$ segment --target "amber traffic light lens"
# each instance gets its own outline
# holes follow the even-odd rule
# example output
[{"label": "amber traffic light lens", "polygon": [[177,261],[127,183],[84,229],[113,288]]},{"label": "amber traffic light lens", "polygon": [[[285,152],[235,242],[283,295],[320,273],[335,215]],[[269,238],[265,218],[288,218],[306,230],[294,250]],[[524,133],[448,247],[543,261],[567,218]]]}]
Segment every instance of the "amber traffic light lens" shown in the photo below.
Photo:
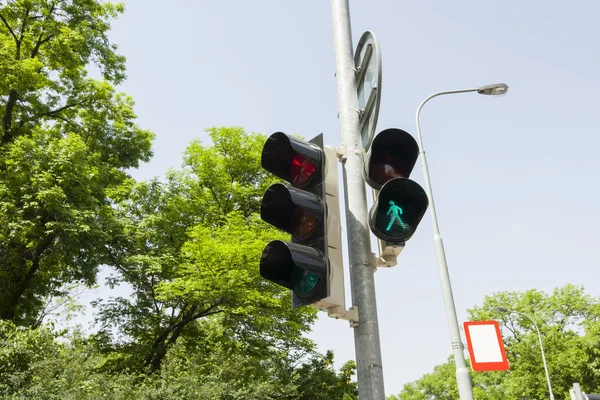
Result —
[{"label": "amber traffic light lens", "polygon": [[300,208],[295,208],[292,217],[291,221],[292,225],[292,233],[296,238],[301,239],[305,239],[311,235],[317,225],[318,219],[314,216],[306,212]]}]

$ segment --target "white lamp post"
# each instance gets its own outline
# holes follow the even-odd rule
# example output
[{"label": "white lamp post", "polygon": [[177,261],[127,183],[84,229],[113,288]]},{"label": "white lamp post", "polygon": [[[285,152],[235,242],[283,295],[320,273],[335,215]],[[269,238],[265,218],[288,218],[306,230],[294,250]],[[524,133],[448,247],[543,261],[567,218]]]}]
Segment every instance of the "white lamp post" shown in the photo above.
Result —
[{"label": "white lamp post", "polygon": [[433,94],[425,99],[419,106],[416,113],[416,123],[420,153],[426,192],[429,199],[434,233],[434,244],[440,275],[447,317],[449,326],[456,369],[456,376],[458,387],[460,400],[473,400],[473,393],[470,375],[466,365],[464,354],[464,347],[461,339],[459,327],[451,286],[447,263],[433,198],[429,172],[421,133],[419,118],[422,107],[430,100],[435,97],[443,95],[473,92],[485,95],[502,95],[506,93],[509,87],[506,84],[501,83],[474,88],[458,90],[444,91]]}]

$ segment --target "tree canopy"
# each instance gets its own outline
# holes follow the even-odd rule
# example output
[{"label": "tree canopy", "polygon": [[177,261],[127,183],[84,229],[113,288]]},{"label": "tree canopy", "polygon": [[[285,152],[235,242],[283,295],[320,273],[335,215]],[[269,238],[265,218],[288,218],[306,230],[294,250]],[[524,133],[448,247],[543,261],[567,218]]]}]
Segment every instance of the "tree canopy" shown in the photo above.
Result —
[{"label": "tree canopy", "polygon": [[[137,126],[133,99],[115,88],[125,80],[125,59],[107,37],[111,21],[124,11],[124,6],[100,0],[8,0],[0,3],[0,397],[10,399],[154,399],[175,398],[198,399],[357,399],[354,362],[345,363],[339,371],[333,367],[333,353],[319,354],[306,335],[316,317],[316,308],[291,309],[291,293],[259,277],[258,262],[266,241],[286,235],[262,222],[258,215],[262,195],[274,178],[260,167],[260,153],[266,137],[233,127],[208,129],[211,143],[192,142],[185,153],[182,169],[170,171],[165,178],[139,182],[129,176],[129,170],[150,159],[153,133]],[[107,287],[125,284],[132,290],[128,297],[105,296],[95,301],[97,329],[91,333],[44,323],[44,318],[61,303],[76,311],[77,307],[73,294],[96,283],[100,267],[112,271]],[[100,72],[97,79],[89,74],[91,67]]]},{"label": "tree canopy", "polygon": [[[132,99],[113,88],[125,78],[125,60],[107,38],[111,18],[123,11],[123,6],[92,0],[49,1],[43,0],[14,0],[0,6],[0,266],[0,319],[11,320],[19,324],[29,324],[36,321],[47,295],[59,296],[65,284],[73,282],[94,283],[98,266],[107,262],[111,239],[120,228],[106,190],[122,185],[127,178],[126,169],[138,166],[140,161],[150,160],[152,133],[136,126]],[[104,78],[99,80],[88,77],[88,65],[96,65]]]},{"label": "tree canopy", "polygon": [[[166,181],[137,182],[130,180],[109,191],[119,228],[108,251],[107,265],[114,269],[108,285],[127,283],[131,289],[130,296],[97,300],[99,331],[90,335],[55,332],[44,327],[29,328],[6,322],[0,332],[0,390],[16,396],[51,398],[101,398],[135,398],[311,399],[357,399],[354,362],[348,362],[337,372],[333,367],[333,353],[319,354],[305,334],[316,317],[316,308],[291,309],[291,292],[261,278],[258,272],[260,254],[268,240],[285,235],[263,223],[257,215],[257,200],[271,179],[258,168],[264,137],[238,128],[213,128],[209,131],[213,144],[208,146],[196,141],[189,146],[182,169],[168,173]],[[218,169],[226,172],[206,177]],[[105,380],[112,382],[107,387],[100,384]]]},{"label": "tree canopy", "polygon": [[311,346],[302,335],[316,318],[316,309],[306,308],[292,311],[290,293],[284,288],[269,283],[260,277],[258,264],[262,250],[268,241],[274,238],[284,238],[283,234],[261,221],[257,213],[262,194],[272,179],[259,166],[264,135],[246,134],[241,128],[213,128],[209,130],[213,146],[204,146],[199,142],[192,143],[187,150],[183,170],[169,172],[167,182],[162,183],[156,180],[123,186],[114,196],[118,213],[125,226],[119,241],[121,248],[115,254],[111,264],[117,272],[110,284],[125,282],[134,289],[130,298],[118,298],[98,303],[100,310],[99,319],[103,327],[100,333],[108,339],[115,328],[127,335],[119,341],[122,354],[144,358],[146,364],[157,370],[168,348],[181,337],[197,335],[196,321],[213,315],[227,330],[227,334],[245,341],[245,351],[263,355],[271,349],[291,353],[292,348],[310,350]]},{"label": "tree canopy", "polygon": [[[471,372],[475,399],[492,400],[547,399],[549,395],[536,328],[528,318],[516,313],[500,313],[494,309],[499,307],[524,313],[535,321],[541,333],[553,391],[557,399],[569,398],[569,390],[575,382],[579,383],[586,393],[600,392],[600,300],[585,293],[583,287],[566,285],[555,289],[551,295],[534,289],[523,292],[501,292],[485,297],[482,305],[469,310],[469,320],[484,320],[497,319],[500,324],[510,366],[507,372]],[[388,399],[413,400],[443,400],[458,399],[454,364],[451,357],[447,363],[435,367],[433,372],[425,375],[417,381],[405,385],[401,393]]]}]

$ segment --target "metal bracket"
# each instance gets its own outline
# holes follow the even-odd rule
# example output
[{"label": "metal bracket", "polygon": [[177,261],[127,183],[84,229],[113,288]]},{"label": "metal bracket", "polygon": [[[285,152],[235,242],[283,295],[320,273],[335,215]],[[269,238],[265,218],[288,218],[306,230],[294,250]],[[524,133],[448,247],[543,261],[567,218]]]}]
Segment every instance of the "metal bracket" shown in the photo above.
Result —
[{"label": "metal bracket", "polygon": [[344,162],[347,158],[347,150],[345,145],[343,144],[342,144],[338,147],[334,148],[336,152],[336,156],[337,156],[339,162]]},{"label": "metal bracket", "polygon": [[345,320],[350,322],[350,327],[353,328],[359,326],[358,306],[351,306],[348,310],[344,310],[339,307],[335,308],[331,308],[327,310],[328,316],[332,318]]},{"label": "metal bracket", "polygon": [[373,258],[374,272],[376,272],[378,267],[392,267],[393,265],[375,253],[372,253]]},{"label": "metal bracket", "polygon": [[382,267],[387,268],[392,267],[397,265],[397,257],[404,248],[405,244],[404,243],[392,244],[383,242],[385,241],[378,240],[379,248],[379,255],[373,253],[373,265],[377,268]]}]

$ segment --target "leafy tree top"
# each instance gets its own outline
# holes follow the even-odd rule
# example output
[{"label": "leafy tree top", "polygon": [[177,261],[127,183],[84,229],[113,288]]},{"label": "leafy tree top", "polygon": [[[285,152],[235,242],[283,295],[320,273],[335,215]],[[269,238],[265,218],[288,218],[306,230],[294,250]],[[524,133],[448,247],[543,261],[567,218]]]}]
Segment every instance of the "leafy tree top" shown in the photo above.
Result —
[{"label": "leafy tree top", "polygon": [[[583,287],[568,284],[555,289],[551,295],[535,289],[524,292],[501,292],[485,297],[483,304],[469,310],[469,320],[484,320],[497,319],[500,323],[510,366],[508,371],[471,373],[475,398],[485,400],[548,399],[549,393],[541,356],[537,331],[529,317],[535,322],[541,333],[554,395],[558,399],[569,399],[569,390],[575,382],[580,383],[585,392],[600,392],[600,299],[585,293]],[[435,367],[433,372],[412,383],[405,385],[403,391],[389,399],[414,400],[443,400],[458,399],[454,364],[451,357],[448,362]],[[524,313],[528,317],[515,313],[498,313],[497,307]]]},{"label": "leafy tree top", "polygon": [[[94,283],[98,266],[107,262],[112,239],[120,228],[106,190],[121,185],[128,177],[126,169],[136,167],[151,156],[152,133],[137,126],[131,97],[115,91],[114,86],[125,78],[125,59],[116,53],[116,46],[108,40],[109,22],[124,10],[122,5],[96,0],[9,0],[0,4],[0,318],[14,321],[20,324],[31,324],[37,321],[45,297],[62,295],[62,287],[73,282]],[[96,80],[88,77],[87,68],[93,65],[100,70],[104,80]]]}]

